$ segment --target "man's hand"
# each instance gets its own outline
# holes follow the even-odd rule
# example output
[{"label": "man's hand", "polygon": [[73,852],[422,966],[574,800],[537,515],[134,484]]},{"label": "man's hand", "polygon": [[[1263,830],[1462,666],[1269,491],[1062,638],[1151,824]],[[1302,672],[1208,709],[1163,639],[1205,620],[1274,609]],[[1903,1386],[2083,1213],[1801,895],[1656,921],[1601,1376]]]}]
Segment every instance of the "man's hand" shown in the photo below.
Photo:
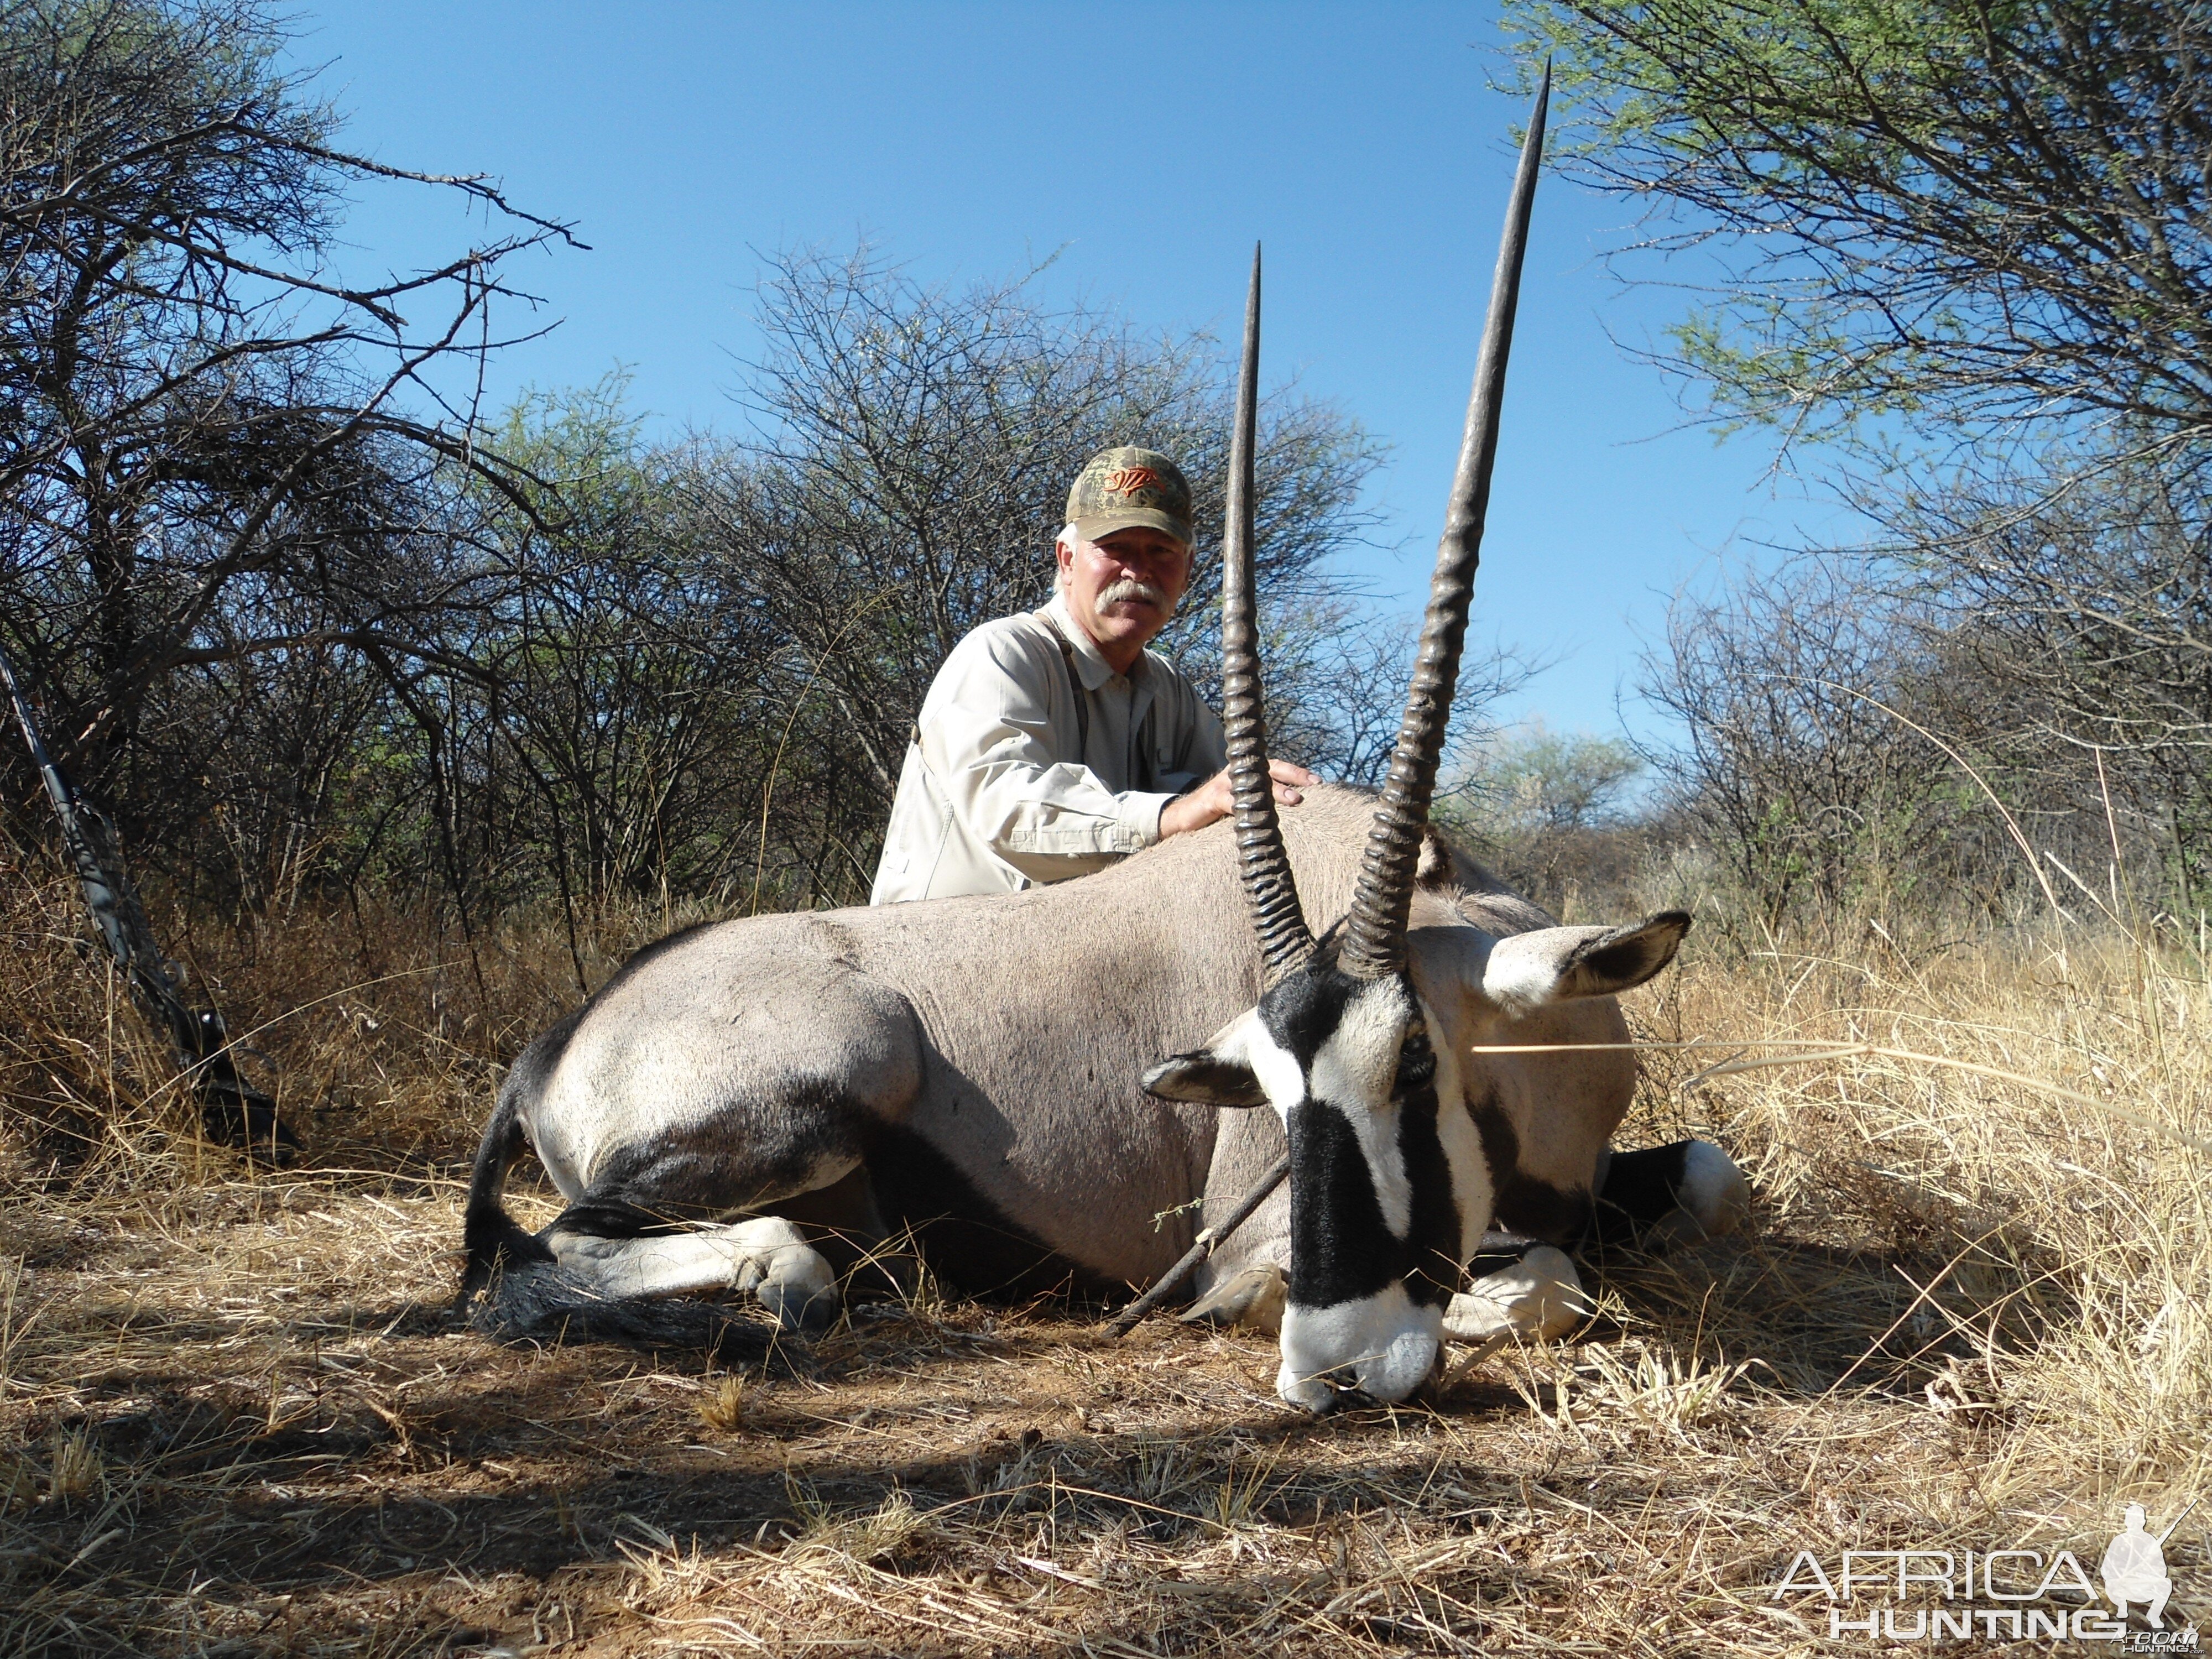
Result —
[{"label": "man's hand", "polygon": [[[1225,769],[1192,790],[1170,801],[1164,808],[1158,823],[1161,839],[1204,827],[1231,813],[1234,805],[1229,771]],[[1301,767],[1282,760],[1270,760],[1269,768],[1276,801],[1285,805],[1297,805],[1303,800],[1301,789],[1320,781],[1316,775]]]}]

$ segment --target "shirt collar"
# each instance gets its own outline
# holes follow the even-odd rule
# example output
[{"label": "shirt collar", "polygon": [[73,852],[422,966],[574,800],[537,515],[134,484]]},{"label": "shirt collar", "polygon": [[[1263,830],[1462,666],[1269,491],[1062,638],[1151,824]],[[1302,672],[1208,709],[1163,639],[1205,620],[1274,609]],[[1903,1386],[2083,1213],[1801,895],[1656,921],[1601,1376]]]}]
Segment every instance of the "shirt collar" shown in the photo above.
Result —
[{"label": "shirt collar", "polygon": [[[1078,678],[1086,690],[1097,692],[1114,677],[1115,672],[1101,654],[1091,635],[1077,623],[1066,606],[1065,592],[1056,591],[1043,610],[1073,649]],[[1127,673],[1133,686],[1144,684],[1149,678],[1149,653],[1141,652]]]}]

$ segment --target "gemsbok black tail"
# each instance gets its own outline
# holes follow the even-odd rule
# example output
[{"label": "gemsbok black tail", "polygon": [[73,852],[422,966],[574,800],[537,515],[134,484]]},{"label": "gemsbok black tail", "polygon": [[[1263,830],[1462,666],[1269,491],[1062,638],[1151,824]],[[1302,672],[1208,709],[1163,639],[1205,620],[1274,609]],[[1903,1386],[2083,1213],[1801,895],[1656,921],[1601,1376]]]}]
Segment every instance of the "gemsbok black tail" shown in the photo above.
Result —
[{"label": "gemsbok black tail", "polygon": [[465,1211],[464,1241],[466,1260],[456,1307],[462,1309],[510,1272],[526,1264],[550,1265],[556,1260],[549,1248],[520,1227],[506,1212],[502,1200],[507,1173],[526,1146],[516,1091],[511,1084],[502,1091],[476,1154]]}]

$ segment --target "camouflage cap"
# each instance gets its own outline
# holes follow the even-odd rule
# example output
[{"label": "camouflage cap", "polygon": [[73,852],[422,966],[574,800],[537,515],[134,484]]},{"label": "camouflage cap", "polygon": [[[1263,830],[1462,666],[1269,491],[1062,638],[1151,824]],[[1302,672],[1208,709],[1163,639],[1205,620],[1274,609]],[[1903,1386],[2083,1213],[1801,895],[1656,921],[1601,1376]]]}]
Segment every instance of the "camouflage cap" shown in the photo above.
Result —
[{"label": "camouflage cap", "polygon": [[1176,463],[1159,453],[1135,447],[1118,447],[1101,452],[1086,463],[1069,491],[1066,519],[1085,539],[1094,541],[1119,529],[1143,526],[1158,529],[1189,547],[1193,544],[1191,491]]}]

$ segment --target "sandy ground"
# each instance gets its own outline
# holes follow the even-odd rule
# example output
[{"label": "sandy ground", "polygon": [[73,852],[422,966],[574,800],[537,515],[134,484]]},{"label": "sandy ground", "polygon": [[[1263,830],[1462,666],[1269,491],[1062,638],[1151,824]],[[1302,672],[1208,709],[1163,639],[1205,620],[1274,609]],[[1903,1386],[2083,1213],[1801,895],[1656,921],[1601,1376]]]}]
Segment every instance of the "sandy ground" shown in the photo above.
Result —
[{"label": "sandy ground", "polygon": [[1000,1310],[928,1299],[865,1306],[840,1330],[742,1375],[611,1346],[502,1346],[459,1327],[445,1311],[459,1200],[452,1182],[337,1173],[264,1178],[126,1204],[13,1207],[0,1249],[25,1262],[9,1301],[4,1425],[21,1447],[1,1537],[11,1650],[24,1653],[1281,1653],[1540,1651],[1666,1654],[1826,1650],[1823,1609],[1776,1602],[1768,1591],[1797,1546],[1963,1520],[2001,1425],[1988,1413],[1931,1408],[1910,1354],[1911,1289],[1893,1263],[1765,1238],[1617,1266],[1595,1342],[1502,1356],[1404,1406],[1307,1419],[1274,1400],[1271,1344],[1156,1320],[1118,1343],[1066,1309]]}]

